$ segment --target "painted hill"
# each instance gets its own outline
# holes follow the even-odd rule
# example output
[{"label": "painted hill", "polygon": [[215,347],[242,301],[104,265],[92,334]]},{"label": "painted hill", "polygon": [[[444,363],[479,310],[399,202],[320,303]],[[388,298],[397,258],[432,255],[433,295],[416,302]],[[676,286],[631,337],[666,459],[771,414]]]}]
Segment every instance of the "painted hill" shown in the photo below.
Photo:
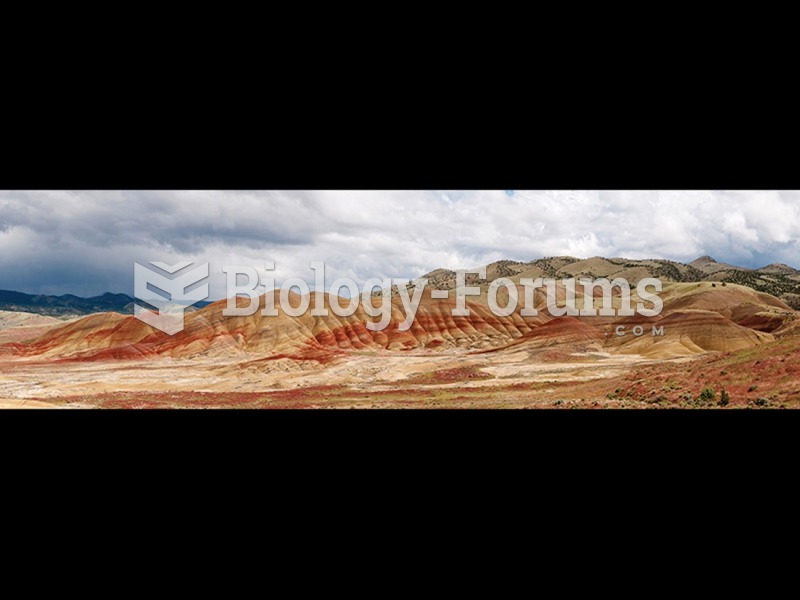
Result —
[{"label": "painted hill", "polygon": [[[772,342],[779,336],[797,333],[797,313],[777,298],[734,284],[724,286],[702,283],[667,283],[662,294],[664,311],[656,317],[595,317],[555,318],[544,310],[545,294],[538,290],[534,300],[541,313],[535,317],[522,317],[518,311],[504,317],[494,315],[488,308],[485,294],[468,301],[470,317],[452,317],[456,297],[436,299],[426,290],[411,328],[407,332],[398,329],[406,314],[398,297],[392,298],[392,317],[389,327],[379,333],[368,330],[365,324],[371,319],[361,307],[350,317],[309,315],[309,311],[297,317],[286,315],[280,308],[278,317],[265,317],[258,311],[250,316],[224,317],[225,300],[186,315],[185,330],[171,337],[130,316],[113,313],[94,314],[49,330],[38,338],[0,346],[0,353],[5,357],[45,360],[61,359],[80,360],[211,357],[245,361],[280,358],[324,362],[363,352],[441,352],[470,353],[512,348],[516,351],[536,351],[545,347],[562,346],[572,352],[604,352],[664,358],[740,350]],[[326,308],[336,301],[343,307],[349,300],[325,294]],[[638,324],[648,333],[638,337],[629,333]],[[652,325],[663,327],[664,335],[651,335]],[[557,295],[562,302],[566,291],[560,286]],[[293,306],[300,297],[291,295]],[[578,304],[584,301],[578,289]],[[619,326],[627,333],[618,335]]]},{"label": "painted hill", "polygon": [[20,342],[37,338],[52,329],[64,325],[68,317],[57,318],[33,313],[4,311],[0,310],[0,344],[11,342]]},{"label": "painted hill", "polygon": [[[280,311],[277,317],[263,317],[259,311],[249,317],[222,317],[226,301],[218,301],[186,314],[184,331],[171,337],[130,316],[133,299],[121,293],[83,299],[71,296],[33,296],[11,292],[0,292],[0,302],[22,307],[17,310],[63,315],[89,311],[91,315],[64,323],[37,323],[42,329],[28,328],[0,336],[0,355],[37,360],[67,359],[72,360],[129,359],[156,357],[185,358],[203,356],[248,361],[279,357],[326,362],[353,352],[468,352],[501,351],[505,348],[532,352],[558,345],[576,352],[595,351],[665,358],[715,352],[730,352],[766,344],[781,337],[800,335],[794,300],[800,300],[800,273],[787,265],[773,264],[756,270],[734,267],[705,256],[688,264],[658,259],[639,260],[596,257],[585,259],[561,256],[524,262],[507,260],[487,264],[487,280],[481,283],[475,275],[467,276],[467,285],[481,285],[482,295],[468,298],[470,317],[452,317],[456,294],[446,299],[432,298],[432,289],[453,290],[456,285],[456,272],[444,268],[432,271],[413,326],[407,331],[398,330],[406,315],[395,289],[392,295],[392,317],[389,327],[379,332],[368,331],[365,324],[371,319],[361,307],[350,317],[302,315],[295,318]],[[488,309],[487,292],[490,282],[504,276],[517,284],[519,298],[525,298],[519,282],[522,278],[552,277],[625,278],[633,284],[648,276],[662,279],[664,310],[658,317],[599,317],[555,318],[546,311],[544,290],[536,291],[535,304],[540,311],[538,317],[521,316],[522,302],[511,316],[498,317]],[[326,308],[336,301],[345,307],[348,300],[324,294]],[[628,332],[639,324],[648,334],[635,337]],[[653,326],[664,327],[664,335],[650,335]],[[562,303],[566,291],[559,285],[557,296]],[[577,303],[583,305],[582,288],[578,285]],[[505,289],[499,295],[500,305],[505,305]],[[618,335],[619,327],[628,334]]]}]

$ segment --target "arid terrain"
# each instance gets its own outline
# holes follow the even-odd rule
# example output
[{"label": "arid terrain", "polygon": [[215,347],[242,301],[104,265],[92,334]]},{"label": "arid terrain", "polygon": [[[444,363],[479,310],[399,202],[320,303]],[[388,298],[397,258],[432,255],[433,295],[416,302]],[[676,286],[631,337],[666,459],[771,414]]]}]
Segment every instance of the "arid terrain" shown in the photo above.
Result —
[{"label": "arid terrain", "polygon": [[[469,285],[481,284],[482,296],[467,299],[470,317],[452,317],[455,298],[431,298],[432,289],[454,289],[455,273],[442,269],[432,272],[411,330],[397,329],[405,316],[401,300],[393,293],[391,326],[380,332],[369,331],[364,324],[371,319],[361,308],[350,317],[276,316],[223,317],[224,300],[186,314],[185,330],[171,337],[126,314],[105,312],[70,318],[0,310],[0,406],[9,408],[563,408],[800,408],[800,329],[794,289],[800,282],[800,272],[781,264],[754,271],[732,267],[705,257],[688,265],[666,261],[556,257],[524,263],[503,260],[488,266],[486,283],[467,279]],[[625,277],[633,284],[645,276],[662,278],[664,309],[657,317],[552,317],[545,309],[544,293],[536,292],[537,317],[523,317],[518,310],[505,318],[494,315],[487,306],[487,283],[498,278],[571,277]],[[325,295],[328,305],[341,299]],[[563,303],[564,289],[560,286],[558,296]]]}]

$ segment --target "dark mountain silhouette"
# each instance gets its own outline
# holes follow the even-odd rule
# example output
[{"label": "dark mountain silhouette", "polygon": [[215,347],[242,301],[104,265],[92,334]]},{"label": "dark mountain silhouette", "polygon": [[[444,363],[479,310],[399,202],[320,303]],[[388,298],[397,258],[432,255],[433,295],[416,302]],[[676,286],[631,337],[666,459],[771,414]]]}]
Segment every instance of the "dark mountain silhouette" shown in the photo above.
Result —
[{"label": "dark mountain silhouette", "polygon": [[[51,316],[77,316],[102,312],[115,312],[125,314],[132,314],[134,299],[126,294],[106,293],[102,295],[88,298],[84,298],[69,294],[57,296],[49,295],[34,295],[14,291],[0,290],[0,310],[36,313]],[[200,307],[205,306],[209,302],[200,302],[195,306]]]},{"label": "dark mountain silhouette", "polygon": [[29,312],[52,316],[81,315],[99,312],[111,311],[123,313],[133,313],[133,298],[124,294],[118,294],[106,293],[100,296],[84,298],[69,294],[57,296],[47,295],[35,295],[12,291],[0,290],[0,310]]}]

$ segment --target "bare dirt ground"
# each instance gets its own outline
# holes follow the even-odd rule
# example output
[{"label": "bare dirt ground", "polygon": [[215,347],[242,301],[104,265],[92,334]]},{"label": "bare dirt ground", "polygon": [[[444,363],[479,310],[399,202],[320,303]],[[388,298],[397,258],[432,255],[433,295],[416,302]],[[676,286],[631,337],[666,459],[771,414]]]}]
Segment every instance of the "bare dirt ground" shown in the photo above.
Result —
[{"label": "bare dirt ground", "polygon": [[567,352],[560,348],[535,351],[509,349],[492,353],[379,352],[353,352],[330,364],[284,358],[259,358],[244,363],[231,359],[152,359],[139,361],[43,362],[20,360],[0,361],[0,408],[608,408],[800,408],[800,337],[734,353],[711,353],[691,358],[655,359],[634,355],[614,355],[598,351]]},{"label": "bare dirt ground", "polygon": [[563,362],[533,362],[525,351],[485,355],[375,352],[356,353],[330,365],[284,359],[264,359],[241,363],[206,359],[76,363],[67,361],[46,363],[17,361],[0,363],[0,407],[26,407],[78,408],[101,407],[307,407],[324,408],[375,407],[446,408],[469,407],[507,407],[581,405],[596,406],[625,405],[625,401],[607,399],[612,382],[622,377],[634,367],[658,362],[635,356],[613,356],[602,353],[576,353]]}]

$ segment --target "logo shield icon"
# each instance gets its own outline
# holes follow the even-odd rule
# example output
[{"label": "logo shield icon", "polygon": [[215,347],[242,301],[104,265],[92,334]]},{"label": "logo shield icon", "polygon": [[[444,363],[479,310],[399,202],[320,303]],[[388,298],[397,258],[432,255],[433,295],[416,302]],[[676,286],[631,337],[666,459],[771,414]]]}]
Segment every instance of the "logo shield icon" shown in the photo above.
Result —
[{"label": "logo shield icon", "polygon": [[194,262],[181,262],[171,265],[160,262],[151,262],[152,267],[134,263],[134,296],[157,310],[157,312],[136,303],[134,307],[134,317],[169,335],[174,335],[184,329],[184,311],[197,302],[207,299],[209,294],[208,282],[187,292],[186,290],[209,276],[209,263],[204,263],[190,270],[186,270]]}]

